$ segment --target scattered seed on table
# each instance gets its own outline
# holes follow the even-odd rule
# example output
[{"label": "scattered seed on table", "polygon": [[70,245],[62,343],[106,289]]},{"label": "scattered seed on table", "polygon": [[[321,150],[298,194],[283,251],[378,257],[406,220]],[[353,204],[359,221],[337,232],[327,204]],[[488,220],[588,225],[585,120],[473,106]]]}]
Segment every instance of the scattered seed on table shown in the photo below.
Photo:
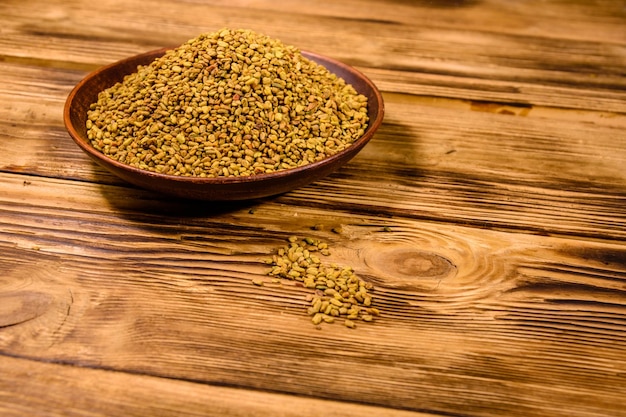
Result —
[{"label": "scattered seed on table", "polygon": [[327,265],[315,253],[325,254],[328,249],[328,244],[312,237],[299,238],[295,236],[290,236],[285,246],[278,248],[272,258],[265,261],[270,267],[268,275],[277,278],[294,281],[298,284],[313,291],[305,296],[308,305],[307,312],[311,317],[312,323],[317,326],[323,323],[332,323],[339,319],[344,319],[344,324],[351,329],[356,327],[355,320],[361,320],[365,322],[371,322],[380,315],[379,310],[371,305],[373,301],[373,285],[359,278],[351,267],[344,267],[334,264]]}]

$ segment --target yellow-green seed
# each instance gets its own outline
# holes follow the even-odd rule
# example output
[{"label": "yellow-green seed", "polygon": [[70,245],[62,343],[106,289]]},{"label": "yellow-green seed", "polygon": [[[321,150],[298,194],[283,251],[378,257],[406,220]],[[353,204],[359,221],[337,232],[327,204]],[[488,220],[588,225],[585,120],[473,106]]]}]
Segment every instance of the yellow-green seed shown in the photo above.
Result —
[{"label": "yellow-green seed", "polygon": [[[362,135],[368,124],[367,99],[342,79],[302,55],[298,49],[249,30],[222,29],[216,32],[203,34],[167,52],[150,64],[140,67],[121,82],[101,92],[89,109],[86,122],[87,135],[95,149],[120,162],[143,169],[173,175],[209,177],[230,176],[248,176],[284,170],[318,161],[345,149]],[[184,155],[192,145],[196,158],[193,162]],[[245,154],[250,158],[244,160],[237,156]]]},{"label": "yellow-green seed", "polygon": [[347,320],[347,327],[353,327],[351,321],[356,327],[355,320],[361,320],[367,322],[373,321],[375,316],[380,316],[379,310],[371,305],[373,301],[370,291],[373,290],[373,285],[360,279],[351,267],[342,267],[335,264],[326,265],[309,253],[310,250],[318,250],[319,246],[325,247],[317,238],[307,238],[301,239],[291,235],[286,246],[279,248],[274,256],[264,261],[272,266],[267,275],[278,277],[272,280],[280,282],[279,278],[302,282],[304,287],[316,290],[305,297],[308,304],[307,311],[316,327],[323,322],[333,323],[337,317]]},{"label": "yellow-green seed", "polygon": [[326,314],[331,314],[331,313],[333,309],[333,305],[329,303],[330,304],[327,304],[323,311]]},{"label": "yellow-green seed", "polygon": [[342,307],[343,305],[344,304],[340,301],[334,298],[333,298],[329,300],[329,303],[333,305],[338,307]]},{"label": "yellow-green seed", "polygon": [[311,319],[312,323],[316,325],[321,323],[323,319],[324,315],[320,313],[316,313]]},{"label": "yellow-green seed", "polygon": [[371,315],[378,316],[380,315],[380,311],[376,308],[375,307],[371,307],[367,309],[367,312],[371,314]]}]

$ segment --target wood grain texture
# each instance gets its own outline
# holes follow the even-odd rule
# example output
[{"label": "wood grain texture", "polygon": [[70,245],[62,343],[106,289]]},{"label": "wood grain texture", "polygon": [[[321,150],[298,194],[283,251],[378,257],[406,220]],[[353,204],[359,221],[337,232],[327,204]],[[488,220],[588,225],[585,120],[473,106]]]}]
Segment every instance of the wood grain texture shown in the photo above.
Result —
[{"label": "wood grain texture", "polygon": [[[35,178],[25,187],[21,175],[4,175],[3,182],[3,235],[1,262],[11,279],[3,284],[4,297],[47,299],[45,312],[19,325],[5,327],[0,336],[2,351],[13,356],[178,379],[381,405],[396,408],[461,415],[468,408],[480,415],[499,415],[502,410],[518,409],[525,415],[543,415],[546,404],[557,405],[550,415],[588,415],[610,411],[614,416],[622,412],[620,399],[624,394],[624,289],[626,251],[623,245],[492,231],[441,224],[340,213],[322,214],[318,210],[267,202],[252,209],[247,205],[226,209],[155,200],[150,194],[138,190],[131,200],[123,187],[80,185],[81,190],[63,194],[73,184]],[[312,235],[329,241],[334,252],[329,261],[353,266],[359,275],[375,284],[375,302],[384,315],[372,325],[361,324],[356,332],[335,324],[316,331],[306,315],[305,290],[288,281],[257,287],[250,282],[267,271],[263,261],[289,234]],[[18,201],[29,201],[29,212]]]},{"label": "wood grain texture", "polygon": [[[0,411],[4,417],[20,417],[26,415],[40,415],[65,417],[84,416],[144,416],[148,415],[169,416],[238,417],[251,416],[286,417],[308,415],[323,415],[331,417],[373,415],[384,417],[425,417],[430,414],[419,413],[316,399],[225,387],[210,386],[189,381],[171,380],[148,376],[76,367],[58,364],[47,364],[9,357],[0,357],[0,368],[4,377],[0,382]],[[25,382],[17,386],[6,383],[11,379]]]},{"label": "wood grain texture", "polygon": [[[506,106],[488,106],[472,103],[429,100],[386,94],[386,120],[376,136],[358,157],[338,173],[312,187],[305,187],[285,197],[290,203],[332,205],[338,209],[371,210],[372,205],[382,213],[393,214],[397,209],[404,215],[430,219],[449,220],[489,227],[507,227],[539,233],[580,234],[593,237],[623,238],[626,231],[625,188],[626,141],[622,140],[626,123],[626,115],[618,114],[608,118],[589,111],[586,120],[577,120],[578,113],[561,112],[557,118],[546,110],[535,118],[531,113],[515,117],[509,114]],[[7,87],[6,101],[11,118],[5,122],[0,145],[0,170],[121,185],[120,180],[105,172],[80,153],[65,131],[57,110],[71,87],[71,82],[80,80],[74,71],[59,70],[57,84],[49,86],[45,98],[35,96],[40,87],[23,88],[17,93],[18,87]],[[35,78],[34,84],[44,83],[43,73],[37,79],[38,70],[10,67],[16,80],[22,71]],[[390,207],[388,200],[389,191],[397,197]]]},{"label": "wood grain texture", "polygon": [[[200,415],[219,416],[529,416],[605,417],[626,416],[626,187],[626,10],[622,1],[461,0],[233,1],[212,0],[83,1],[6,0],[0,3],[0,303],[0,416]],[[71,141],[62,124],[62,105],[73,86],[91,70],[133,54],[172,45],[225,26],[249,28],[354,65],[371,78],[384,93],[386,121],[366,148],[340,171],[316,183],[276,197],[229,204],[175,200],[130,186],[90,162]],[[351,330],[338,323],[315,329],[306,313],[306,290],[291,281],[271,282],[264,260],[291,235],[316,237],[329,243],[333,252],[325,261],[353,267],[360,277],[372,283],[381,318]],[[265,286],[252,285],[252,279],[264,279]]]},{"label": "wood grain texture", "polygon": [[[374,1],[337,6],[327,1],[303,7],[299,2],[269,6],[266,1],[262,7],[246,4],[188,1],[182,7],[176,2],[161,0],[136,3],[100,2],[85,9],[81,0],[74,0],[60,4],[31,0],[27,3],[11,0],[0,6],[7,23],[1,45],[5,59],[26,58],[49,62],[70,62],[79,65],[103,65],[139,52],[181,43],[206,31],[216,30],[225,26],[250,28],[281,39],[288,43],[362,67],[389,69],[401,76],[419,79],[430,74],[464,87],[471,93],[482,90],[484,95],[493,90],[512,93],[538,84],[562,106],[584,95],[588,103],[582,108],[616,109],[593,105],[594,100],[601,103],[607,98],[624,99],[624,83],[621,70],[625,64],[626,31],[622,24],[626,13],[617,1],[603,7],[600,17],[591,1],[587,5],[555,4],[543,15],[536,12],[546,6],[540,1],[525,1],[515,5],[484,1],[477,7],[438,9],[401,4],[387,8]],[[32,19],[32,9],[37,9],[40,19]],[[533,104],[517,94],[516,101]],[[568,21],[559,29],[559,19]],[[55,42],[41,42],[42,36]],[[582,20],[585,25],[572,30]],[[623,112],[623,104],[614,103]]]}]

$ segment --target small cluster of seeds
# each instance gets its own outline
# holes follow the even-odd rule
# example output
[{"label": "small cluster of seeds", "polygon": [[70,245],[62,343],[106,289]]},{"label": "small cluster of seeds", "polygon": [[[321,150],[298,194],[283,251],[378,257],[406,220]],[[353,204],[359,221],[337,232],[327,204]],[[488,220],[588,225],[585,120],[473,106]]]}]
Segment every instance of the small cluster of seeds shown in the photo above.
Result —
[{"label": "small cluster of seeds", "polygon": [[294,47],[252,31],[223,29],[217,32],[204,34],[189,41],[129,75],[121,82],[100,93],[96,102],[91,105],[86,123],[88,138],[95,149],[120,162],[142,169],[170,175],[203,177],[248,176],[284,170],[318,161],[343,150],[364,134],[368,122],[366,97],[357,93],[352,86],[323,67],[306,58]]},{"label": "small cluster of seeds", "polygon": [[280,278],[298,281],[302,283],[304,287],[312,289],[315,293],[308,295],[307,300],[310,304],[307,310],[314,325],[318,325],[323,322],[331,323],[338,319],[343,319],[346,326],[350,328],[356,328],[355,320],[371,321],[380,314],[378,309],[372,306],[372,296],[370,292],[373,288],[372,284],[362,280],[356,275],[351,267],[340,267],[334,264],[325,265],[316,254],[326,255],[330,254],[327,244],[316,239],[310,238],[299,239],[293,235],[289,240],[289,244],[279,249],[268,262],[272,267],[268,275]]}]

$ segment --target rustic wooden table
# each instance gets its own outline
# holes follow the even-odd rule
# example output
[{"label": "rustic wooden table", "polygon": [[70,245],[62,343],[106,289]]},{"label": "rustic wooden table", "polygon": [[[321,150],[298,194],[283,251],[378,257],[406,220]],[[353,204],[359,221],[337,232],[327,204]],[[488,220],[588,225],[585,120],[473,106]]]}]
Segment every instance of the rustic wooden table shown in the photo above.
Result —
[{"label": "rustic wooden table", "polygon": [[[0,9],[0,416],[626,416],[626,8],[623,1],[459,0],[235,1],[3,0]],[[356,66],[380,87],[386,103],[386,119],[371,143],[344,168],[321,181],[276,197],[238,203],[182,202],[128,185],[92,163],[71,140],[63,126],[62,111],[67,94],[89,71],[125,57],[183,41],[225,27],[251,29]],[[306,290],[291,281],[270,282],[264,261],[292,235],[317,238],[331,245],[330,262],[353,267],[361,278],[372,283],[380,319],[349,329],[338,322],[315,328],[306,312]],[[254,279],[267,280],[264,286],[251,285]]]}]

